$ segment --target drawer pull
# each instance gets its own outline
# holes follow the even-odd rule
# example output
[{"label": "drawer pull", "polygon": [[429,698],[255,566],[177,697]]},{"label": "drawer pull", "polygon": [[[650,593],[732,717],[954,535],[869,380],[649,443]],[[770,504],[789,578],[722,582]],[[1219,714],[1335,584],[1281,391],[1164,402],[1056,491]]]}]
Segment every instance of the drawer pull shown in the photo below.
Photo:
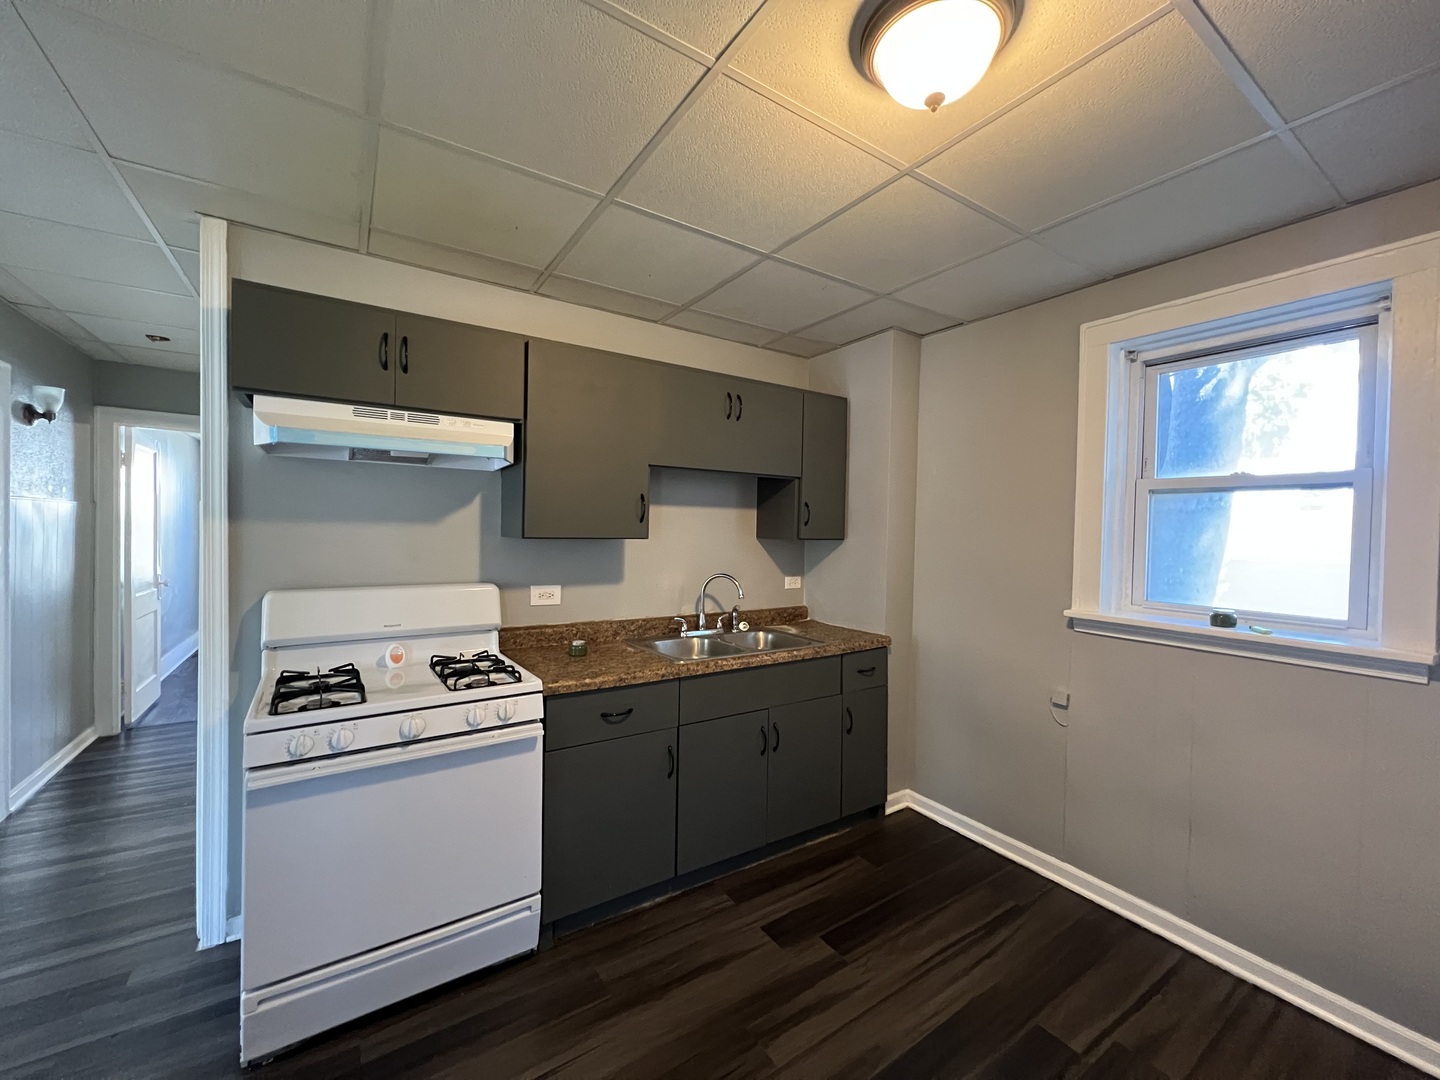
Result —
[{"label": "drawer pull", "polygon": [[873,677],[877,669],[874,665],[869,667],[856,669],[856,674],[863,677]]},{"label": "drawer pull", "polygon": [[617,712],[602,711],[600,714],[602,721],[608,724],[615,724],[622,723],[632,715],[634,711],[633,707]]}]

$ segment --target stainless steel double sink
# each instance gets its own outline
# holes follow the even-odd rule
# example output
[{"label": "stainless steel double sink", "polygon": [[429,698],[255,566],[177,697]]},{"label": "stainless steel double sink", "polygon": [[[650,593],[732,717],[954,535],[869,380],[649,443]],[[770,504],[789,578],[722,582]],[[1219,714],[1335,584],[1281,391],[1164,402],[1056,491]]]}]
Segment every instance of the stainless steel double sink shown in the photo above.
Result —
[{"label": "stainless steel double sink", "polygon": [[669,637],[632,641],[633,646],[649,650],[676,662],[691,662],[709,659],[768,653],[817,645],[821,643],[799,635],[787,629],[773,628],[761,628],[742,632],[682,637]]}]

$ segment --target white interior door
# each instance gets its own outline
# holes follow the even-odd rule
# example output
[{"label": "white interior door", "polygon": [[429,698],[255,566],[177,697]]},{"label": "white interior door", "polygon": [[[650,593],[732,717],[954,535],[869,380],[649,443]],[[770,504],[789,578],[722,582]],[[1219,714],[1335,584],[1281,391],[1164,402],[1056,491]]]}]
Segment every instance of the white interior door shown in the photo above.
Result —
[{"label": "white interior door", "polygon": [[125,621],[126,722],[132,724],[159,699],[161,691],[161,627],[159,541],[160,531],[158,518],[160,514],[158,448],[142,434],[129,429],[127,435],[126,469],[127,487],[128,616]]}]

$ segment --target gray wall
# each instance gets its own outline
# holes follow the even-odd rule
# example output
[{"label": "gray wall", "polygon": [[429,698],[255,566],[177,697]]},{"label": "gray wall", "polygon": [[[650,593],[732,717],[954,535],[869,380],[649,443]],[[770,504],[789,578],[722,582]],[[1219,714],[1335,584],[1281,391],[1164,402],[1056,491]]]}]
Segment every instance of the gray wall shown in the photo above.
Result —
[{"label": "gray wall", "polygon": [[145,428],[146,435],[159,449],[158,463],[161,516],[160,539],[160,571],[169,584],[162,592],[161,648],[168,665],[191,655],[185,645],[199,634],[199,441],[187,433]]},{"label": "gray wall", "polygon": [[[0,303],[0,360],[12,366],[11,424],[10,545],[13,626],[11,664],[11,783],[16,787],[94,723],[90,667],[93,614],[93,497],[91,475],[92,361],[60,338],[26,319],[8,304]],[[62,386],[67,400],[55,422],[24,426],[19,419],[19,402],[30,400],[30,390],[36,384]]]},{"label": "gray wall", "polygon": [[[1440,184],[1431,184],[928,338],[922,349],[914,618],[918,649],[915,787],[919,792],[1175,913],[1230,941],[1433,1038],[1440,1032],[1440,685],[1427,687],[1075,634],[1066,628],[1072,557],[1079,327],[1084,323],[1440,229]],[[1050,718],[1049,691],[1067,685],[1074,695],[1066,729]]]},{"label": "gray wall", "polygon": [[144,366],[96,361],[94,365],[94,404],[106,406],[195,415],[199,412],[199,373]]}]

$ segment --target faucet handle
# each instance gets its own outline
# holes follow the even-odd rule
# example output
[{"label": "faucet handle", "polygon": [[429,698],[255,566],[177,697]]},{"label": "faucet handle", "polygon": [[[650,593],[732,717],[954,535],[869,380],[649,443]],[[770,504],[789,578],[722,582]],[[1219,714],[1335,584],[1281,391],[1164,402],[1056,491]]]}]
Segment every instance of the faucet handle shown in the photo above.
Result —
[{"label": "faucet handle", "polygon": [[682,637],[688,632],[688,621],[683,617],[675,616],[672,621],[679,623],[679,632]]}]

